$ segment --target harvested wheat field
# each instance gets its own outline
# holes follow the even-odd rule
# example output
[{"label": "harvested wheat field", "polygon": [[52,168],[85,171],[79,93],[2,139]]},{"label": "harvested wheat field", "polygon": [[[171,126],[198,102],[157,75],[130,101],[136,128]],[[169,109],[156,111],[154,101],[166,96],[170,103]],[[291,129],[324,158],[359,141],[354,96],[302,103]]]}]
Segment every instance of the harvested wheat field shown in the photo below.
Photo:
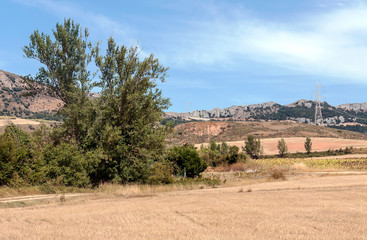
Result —
[{"label": "harvested wheat field", "polygon": [[[348,139],[332,138],[312,138],[312,151],[326,151],[330,149],[336,150],[337,149],[349,147],[358,148],[367,148],[367,140]],[[288,152],[294,153],[298,151],[301,152],[305,152],[304,143],[306,139],[297,137],[295,138],[285,138],[288,148]],[[264,148],[264,154],[278,154],[277,146],[279,138],[274,139],[266,139],[262,140],[262,144]]]},{"label": "harvested wheat field", "polygon": [[0,209],[0,219],[1,239],[366,239],[367,225],[367,175],[352,175],[350,176],[331,176],[255,184],[239,187],[207,189],[161,193],[156,195],[136,198],[121,198],[113,197],[106,199],[87,198],[25,208]]},{"label": "harvested wheat field", "polygon": [[[314,137],[312,140],[312,151],[326,151],[330,149],[336,150],[342,148],[350,147],[357,148],[367,148],[367,140],[351,139],[332,138],[328,138]],[[305,152],[304,143],[306,138],[298,137],[293,137],[291,138],[284,138],[290,153]],[[277,147],[278,142],[281,138],[266,138],[261,140],[261,145],[263,146],[264,154],[267,155],[274,155],[279,153]],[[241,150],[244,145],[245,140],[241,141],[227,142],[229,145],[234,146],[232,145],[238,146]],[[196,148],[200,148],[201,144],[195,144]],[[204,146],[208,146],[208,143],[204,143]]]}]

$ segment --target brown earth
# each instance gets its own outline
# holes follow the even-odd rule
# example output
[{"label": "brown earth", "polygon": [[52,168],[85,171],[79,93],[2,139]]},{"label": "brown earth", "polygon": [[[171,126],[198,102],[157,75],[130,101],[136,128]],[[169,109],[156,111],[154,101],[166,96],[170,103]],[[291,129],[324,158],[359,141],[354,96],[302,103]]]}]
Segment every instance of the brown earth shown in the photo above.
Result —
[{"label": "brown earth", "polygon": [[88,197],[76,202],[71,200],[61,203],[21,208],[0,209],[0,219],[1,239],[151,239],[284,239],[365,239],[367,230],[367,207],[366,203],[367,195],[367,175],[356,175],[352,176],[332,176],[256,184],[236,187],[173,192],[159,194],[137,198],[119,198],[115,197],[98,199]]},{"label": "brown earth", "polygon": [[249,135],[253,135],[260,138],[295,137],[313,137],[335,138],[356,139],[367,140],[367,135],[360,133],[336,129],[320,126],[299,123],[275,121],[263,122],[229,122],[211,121],[209,122],[192,122],[179,125],[175,127],[175,131],[168,139],[169,142],[176,144],[181,144],[185,143],[196,144],[206,142],[213,140],[217,142],[242,141]]}]

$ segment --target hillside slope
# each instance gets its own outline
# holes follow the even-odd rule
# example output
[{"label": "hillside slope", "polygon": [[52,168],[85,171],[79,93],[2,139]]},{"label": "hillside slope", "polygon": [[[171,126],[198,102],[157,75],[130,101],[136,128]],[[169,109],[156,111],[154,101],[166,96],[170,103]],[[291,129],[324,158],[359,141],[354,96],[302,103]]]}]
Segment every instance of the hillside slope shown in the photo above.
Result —
[{"label": "hillside slope", "polygon": [[54,113],[56,111],[63,105],[62,101],[56,98],[49,96],[45,94],[29,95],[26,90],[26,85],[23,80],[21,76],[1,70],[0,71],[0,116],[11,116],[25,118],[46,118],[53,119]]},{"label": "hillside slope", "polygon": [[260,138],[291,137],[326,137],[352,139],[367,139],[367,135],[359,133],[319,126],[300,123],[275,121],[263,122],[243,122],[221,121],[210,121],[206,122],[193,122],[177,125],[173,134],[168,139],[169,142],[174,143],[187,143],[194,144],[206,142],[213,140],[217,142],[228,141],[240,141],[245,139],[249,135],[254,135]]}]

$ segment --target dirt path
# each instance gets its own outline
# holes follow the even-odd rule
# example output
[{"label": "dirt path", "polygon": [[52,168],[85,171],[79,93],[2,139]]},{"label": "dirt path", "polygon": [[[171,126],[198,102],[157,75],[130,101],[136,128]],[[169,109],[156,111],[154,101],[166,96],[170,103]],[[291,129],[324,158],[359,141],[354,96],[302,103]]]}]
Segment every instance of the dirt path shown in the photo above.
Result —
[{"label": "dirt path", "polygon": [[83,193],[68,193],[66,194],[53,194],[35,195],[22,196],[16,197],[0,198],[0,203],[4,203],[21,202],[31,201],[49,199],[54,199],[59,198],[62,196],[66,197],[67,198],[73,197],[84,196],[90,195],[91,194]]}]

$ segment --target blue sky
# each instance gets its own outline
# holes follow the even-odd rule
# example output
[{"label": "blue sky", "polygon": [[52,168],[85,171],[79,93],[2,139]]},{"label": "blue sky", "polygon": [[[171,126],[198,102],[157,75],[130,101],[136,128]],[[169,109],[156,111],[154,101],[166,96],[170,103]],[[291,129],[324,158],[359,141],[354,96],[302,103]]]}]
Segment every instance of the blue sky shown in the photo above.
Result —
[{"label": "blue sky", "polygon": [[335,105],[344,103],[367,102],[367,0],[278,0],[274,1],[264,0],[215,0],[207,1],[185,0],[107,1],[7,0],[1,0],[0,68],[20,75],[35,74],[39,66],[36,62],[23,57],[22,47],[28,43],[30,34],[36,29],[49,34],[57,22],[63,22],[63,18],[71,18],[89,29],[92,41],[102,40],[102,46],[111,35],[119,44],[130,45],[138,43],[143,55],[152,53],[159,58],[161,63],[170,68],[166,83],[160,85],[165,96],[170,98],[172,103],[169,111],[183,112],[187,110],[221,108],[237,105],[252,104],[270,101],[286,104],[301,99],[311,99],[317,81],[324,87],[323,95],[329,103]]}]

